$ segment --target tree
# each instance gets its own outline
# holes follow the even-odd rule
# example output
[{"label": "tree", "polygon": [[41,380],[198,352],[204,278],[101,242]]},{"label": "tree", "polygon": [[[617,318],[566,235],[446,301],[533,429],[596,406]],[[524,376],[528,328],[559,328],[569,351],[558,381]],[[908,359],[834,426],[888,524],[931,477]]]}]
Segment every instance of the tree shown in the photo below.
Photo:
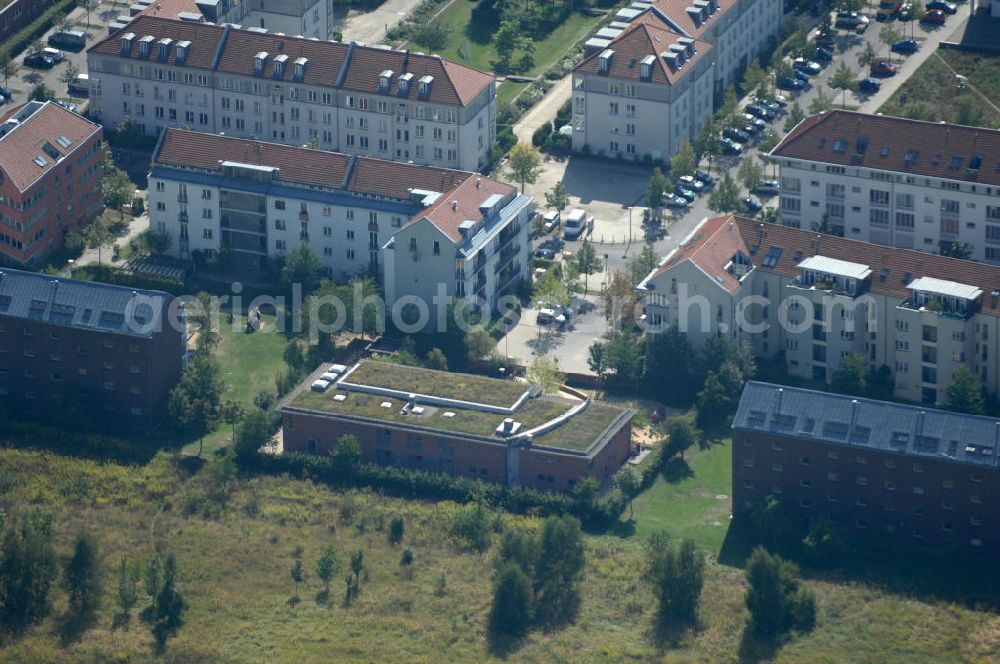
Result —
[{"label": "tree", "polygon": [[600,351],[594,351],[592,344],[591,351],[592,360],[595,352],[600,356],[602,371],[593,370],[600,375],[605,376],[609,388],[616,389],[631,389],[635,387],[643,375],[644,365],[644,343],[632,330],[628,329],[613,335],[604,343],[596,341],[594,345],[602,346]]},{"label": "tree", "polygon": [[226,400],[220,407],[219,413],[221,420],[232,426],[232,437],[231,441],[235,446],[236,440],[236,425],[241,422],[244,412],[240,403],[234,400]]},{"label": "tree", "polygon": [[880,41],[886,45],[887,51],[887,60],[891,55],[891,45],[902,38],[902,33],[891,24],[887,22],[880,30],[878,36]]},{"label": "tree", "polygon": [[82,229],[82,238],[85,244],[88,249],[96,249],[98,252],[98,263],[102,262],[102,248],[110,243],[114,240],[115,236],[107,219],[103,216],[99,216],[94,219]]},{"label": "tree", "polygon": [[341,567],[335,546],[327,545],[322,548],[316,564],[316,572],[317,576],[324,584],[326,594],[329,595],[329,590],[330,582],[334,575],[338,573]]},{"label": "tree", "polygon": [[941,241],[939,255],[962,259],[969,259],[973,252],[973,248],[969,243],[965,243],[957,241]]},{"label": "tree", "polygon": [[719,134],[719,129],[713,118],[706,118],[699,128],[696,138],[694,146],[695,151],[698,157],[707,156],[709,160],[709,171],[711,171],[711,166],[713,158],[721,153],[721,146]]},{"label": "tree", "polygon": [[144,583],[144,590],[149,597],[155,598],[160,588],[162,573],[162,561],[155,551],[145,570]]},{"label": "tree", "polygon": [[483,326],[476,326],[465,335],[464,342],[467,357],[470,361],[475,360],[479,360],[491,354],[496,347],[496,341]]},{"label": "tree", "polygon": [[295,558],[290,569],[290,575],[295,587],[295,597],[298,597],[298,587],[305,579],[305,574],[303,562],[300,558]]},{"label": "tree", "polygon": [[565,377],[559,368],[558,359],[554,356],[540,355],[535,357],[525,370],[525,378],[529,383],[540,385],[546,394],[553,394],[558,392],[565,382]]},{"label": "tree", "polygon": [[116,602],[121,615],[127,620],[129,617],[131,609],[135,606],[138,600],[137,586],[138,576],[138,571],[135,567],[128,564],[127,558],[123,556],[120,561],[117,590],[116,595]]},{"label": "tree", "polygon": [[685,139],[680,142],[678,152],[671,158],[670,167],[670,173],[673,178],[677,178],[684,175],[691,175],[695,172],[697,164],[694,151],[689,141]]},{"label": "tree", "polygon": [[630,519],[634,518],[633,501],[641,490],[640,480],[632,466],[626,465],[615,475],[615,483],[617,487],[628,501],[630,515]]},{"label": "tree", "polygon": [[539,307],[564,307],[569,305],[570,301],[570,296],[567,288],[564,282],[555,274],[555,270],[549,269],[542,276],[534,285],[532,301]]},{"label": "tree", "polygon": [[195,353],[191,357],[182,374],[180,382],[171,390],[168,402],[168,413],[179,429],[199,438],[199,458],[203,450],[203,440],[205,435],[216,427],[220,418],[221,394],[225,387],[218,363],[212,356],[204,353]]},{"label": "tree", "polygon": [[285,257],[280,276],[281,283],[287,287],[291,287],[295,284],[300,284],[304,295],[312,294],[318,287],[322,276],[325,270],[325,266],[313,247],[307,243],[301,243],[291,250],[289,254]]},{"label": "tree", "polygon": [[447,45],[451,29],[440,21],[429,21],[418,26],[411,37],[414,42],[426,47],[430,52],[441,52]]},{"label": "tree", "polygon": [[8,86],[10,77],[16,77],[17,74],[20,68],[19,64],[11,58],[9,53],[5,53],[0,59],[0,75],[2,75],[4,79],[4,87]]},{"label": "tree", "polygon": [[867,380],[868,370],[866,358],[859,353],[849,352],[843,358],[832,376],[831,387],[835,392],[856,396],[864,396],[868,388]]},{"label": "tree", "polygon": [[86,533],[80,533],[75,540],[73,554],[65,563],[63,573],[63,584],[67,594],[70,608],[79,616],[88,615],[98,606],[103,590],[101,567],[96,542]]},{"label": "tree", "polygon": [[256,457],[258,450],[269,441],[274,432],[274,427],[267,413],[260,409],[253,409],[245,413],[239,424],[235,446],[236,457],[238,461],[247,461]]},{"label": "tree", "polygon": [[547,206],[560,212],[568,206],[569,202],[568,194],[565,186],[562,181],[558,181],[550,191],[545,194],[545,198]]},{"label": "tree", "polygon": [[48,595],[51,585],[55,581],[58,571],[55,553],[50,541],[51,519],[30,518],[8,528],[3,534],[0,552],[0,623],[15,631],[20,630],[42,619],[48,611]]},{"label": "tree", "polygon": [[359,585],[360,574],[364,569],[365,566],[364,561],[364,551],[359,549],[352,554],[351,559],[351,570],[354,576],[355,582],[355,586]]},{"label": "tree", "polygon": [[810,102],[808,109],[810,114],[817,114],[829,111],[833,108],[833,99],[826,91],[824,86],[820,85],[817,88],[816,95]]},{"label": "tree", "polygon": [[398,514],[393,516],[390,521],[389,534],[389,542],[393,545],[397,545],[402,542],[405,531],[405,521],[403,516]]},{"label": "tree", "polygon": [[111,151],[107,150],[105,154],[104,170],[101,181],[101,190],[104,197],[105,205],[120,212],[120,220],[124,220],[124,213],[123,206],[131,201],[135,188],[125,171],[116,167],[111,157]]},{"label": "tree", "polygon": [[60,82],[69,85],[74,82],[79,73],[79,69],[71,62],[69,62],[64,70],[60,73],[59,78]]},{"label": "tree", "polygon": [[715,190],[710,194],[708,204],[710,210],[720,213],[729,213],[738,211],[741,205],[739,188],[728,172],[727,172]]},{"label": "tree", "polygon": [[857,57],[858,64],[862,67],[862,75],[868,76],[865,70],[868,70],[872,64],[878,60],[877,52],[870,42],[865,42],[865,45],[859,53]]},{"label": "tree", "polygon": [[683,460],[686,451],[701,439],[703,433],[698,429],[692,411],[681,415],[672,416],[665,421],[663,429],[670,452],[679,454]]},{"label": "tree", "polygon": [[636,286],[658,266],[660,258],[654,247],[651,243],[645,243],[641,251],[629,262],[628,267],[631,277],[632,287]]},{"label": "tree", "polygon": [[857,83],[852,72],[844,62],[841,62],[831,78],[829,84],[831,88],[842,91],[842,107],[846,109],[846,95],[848,91],[855,91],[857,88]]},{"label": "tree", "polygon": [[946,388],[946,395],[945,408],[954,411],[979,415],[984,414],[986,405],[981,381],[976,373],[963,364],[958,367],[954,373],[952,383]]},{"label": "tree", "polygon": [[519,143],[510,150],[508,164],[512,177],[520,183],[522,194],[526,183],[534,184],[542,171],[542,162],[540,152],[529,144]]},{"label": "tree", "polygon": [[760,64],[757,58],[753,58],[744,72],[742,83],[742,87],[745,94],[750,95],[764,84],[767,80],[767,76]]},{"label": "tree", "polygon": [[363,448],[357,438],[351,434],[344,434],[339,438],[335,447],[331,454],[334,460],[335,466],[346,471],[353,471],[361,461],[363,452]]},{"label": "tree", "polygon": [[489,618],[489,629],[492,634],[516,638],[524,635],[532,625],[534,614],[534,598],[530,580],[523,570],[514,562],[506,562],[496,573],[494,580],[493,597]]},{"label": "tree", "polygon": [[798,103],[794,102],[789,110],[789,113],[784,124],[783,129],[786,133],[789,132],[803,120],[805,119],[806,115]]},{"label": "tree", "polygon": [[163,568],[163,579],[155,595],[151,613],[151,629],[159,651],[162,652],[168,639],[177,632],[183,623],[183,615],[186,609],[185,603],[181,594],[176,587],[176,578],[177,574],[175,554],[170,553],[166,558]]},{"label": "tree", "polygon": [[732,126],[737,124],[742,119],[742,113],[739,107],[739,100],[736,94],[735,87],[731,84],[726,90],[724,94],[724,99],[717,116],[720,120],[723,126]]},{"label": "tree", "polygon": [[696,624],[701,593],[704,581],[705,558],[697,549],[692,540],[684,540],[678,547],[670,546],[665,538],[656,538],[650,567],[651,575],[656,585],[655,590],[657,596],[656,631],[661,638],[676,634],[679,630]]},{"label": "tree", "polygon": [[448,364],[447,359],[443,351],[438,348],[433,348],[426,354],[426,364],[428,368],[441,371],[448,371]]},{"label": "tree", "polygon": [[672,191],[672,187],[670,183],[663,174],[660,168],[655,167],[646,190],[646,204],[651,210],[653,217],[658,219],[663,202],[664,196]]},{"label": "tree", "polygon": [[29,99],[33,101],[52,101],[56,99],[56,96],[54,91],[43,83],[39,83],[33,87],[29,95]]},{"label": "tree", "polygon": [[751,191],[759,185],[763,178],[763,169],[752,156],[748,155],[743,160],[738,170],[738,176],[748,191]]},{"label": "tree", "polygon": [[551,516],[544,521],[539,539],[539,553],[535,568],[534,582],[537,618],[544,625],[551,626],[565,623],[575,615],[579,606],[579,596],[578,583],[585,565],[585,556],[582,532],[579,520],[569,515]]},{"label": "tree", "polygon": [[[647,337],[645,374],[643,382],[645,389],[656,398],[674,406],[689,405],[694,398],[698,381],[697,355],[686,337],[674,325],[664,331]],[[664,380],[664,376],[671,376],[670,380]]]},{"label": "tree", "polygon": [[592,243],[584,239],[579,249],[573,258],[577,268],[580,274],[584,275],[584,292],[587,292],[588,279],[589,275],[597,272],[603,269],[602,263]]},{"label": "tree", "polygon": [[747,629],[754,638],[766,643],[776,643],[791,630],[810,631],[815,624],[816,612],[815,596],[809,589],[800,586],[797,566],[758,546],[751,555],[746,566],[745,573],[749,586],[745,600],[750,614]]}]

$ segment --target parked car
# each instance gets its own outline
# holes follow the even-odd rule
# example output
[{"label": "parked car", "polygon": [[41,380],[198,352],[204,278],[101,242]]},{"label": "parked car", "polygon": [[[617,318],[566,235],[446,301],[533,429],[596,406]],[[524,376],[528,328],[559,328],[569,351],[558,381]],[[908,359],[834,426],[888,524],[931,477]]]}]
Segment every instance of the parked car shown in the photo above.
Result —
[{"label": "parked car", "polygon": [[835,42],[833,35],[827,32],[818,32],[814,38],[814,42],[817,46],[829,49],[833,49]]},{"label": "parked car", "polygon": [[741,201],[749,213],[755,214],[763,208],[762,202],[757,198],[753,196],[748,196],[741,199]]},{"label": "parked car", "polygon": [[957,5],[953,3],[940,0],[932,0],[924,5],[928,11],[935,10],[939,10],[946,14],[952,15],[957,13]]},{"label": "parked car", "polygon": [[768,122],[774,119],[774,114],[762,106],[754,104],[750,104],[745,107],[745,112],[753,116]]},{"label": "parked car", "polygon": [[42,49],[41,53],[49,57],[57,64],[63,62],[65,58],[63,52],[58,49],[50,47],[47,47]]},{"label": "parked car", "polygon": [[675,194],[685,199],[690,203],[695,201],[698,195],[693,191],[684,187],[675,187]]},{"label": "parked car", "polygon": [[556,254],[555,250],[551,248],[547,248],[543,247],[535,250],[534,255],[537,258],[548,260],[553,260]]},{"label": "parked car", "polygon": [[923,23],[942,25],[945,23],[946,17],[944,13],[940,10],[932,10],[926,12],[920,20]]},{"label": "parked car", "polygon": [[780,191],[780,185],[778,180],[764,180],[753,189],[753,193],[760,195],[769,196],[779,195]]},{"label": "parked car", "polygon": [[727,137],[721,139],[722,149],[725,154],[740,155],[743,151],[743,145]]},{"label": "parked car", "polygon": [[797,70],[792,70],[792,74],[794,78],[802,82],[806,86],[808,86],[810,82],[810,76],[804,72]]},{"label": "parked car", "polygon": [[881,84],[878,80],[871,78],[866,78],[858,81],[858,88],[859,92],[871,94],[879,92]]},{"label": "parked car", "polygon": [[824,46],[817,46],[814,55],[816,61],[822,63],[829,63],[833,61],[835,53],[832,49]]},{"label": "parked car", "polygon": [[749,135],[740,129],[732,127],[727,127],[722,133],[724,140],[729,139],[736,142],[746,144],[749,140]]},{"label": "parked car", "polygon": [[804,72],[809,75],[818,75],[821,71],[821,66],[816,62],[801,57],[793,60],[792,65],[793,69]]},{"label": "parked car", "polygon": [[800,91],[805,88],[805,83],[792,76],[787,76],[778,80],[777,85],[779,89],[791,91]]},{"label": "parked car", "polygon": [[664,203],[664,207],[672,209],[681,209],[689,207],[689,202],[685,198],[678,196],[672,196],[665,197]]},{"label": "parked car", "polygon": [[68,84],[67,89],[70,94],[75,97],[89,97],[89,74],[78,74],[73,81]]},{"label": "parked car", "polygon": [[754,100],[754,104],[762,107],[769,111],[772,115],[776,117],[783,114],[784,108],[777,100],[771,99],[763,99],[759,98]]},{"label": "parked car", "polygon": [[885,77],[894,76],[896,73],[896,66],[886,61],[880,61],[871,65],[870,76],[876,76]]},{"label": "parked car", "polygon": [[58,31],[49,36],[47,41],[49,46],[76,51],[82,50],[86,45],[86,33],[79,31]]},{"label": "parked car", "polygon": [[24,63],[26,66],[38,69],[51,69],[55,66],[55,62],[49,57],[39,52],[30,54],[24,59]]},{"label": "parked car", "polygon": [[907,39],[905,40],[897,41],[891,45],[891,51],[904,54],[910,54],[915,53],[919,47],[919,43],[912,39]]},{"label": "parked car", "polygon": [[839,28],[852,29],[859,31],[864,31],[870,22],[867,16],[854,12],[838,12],[836,16],[835,27]]},{"label": "parked car", "polygon": [[750,133],[758,133],[764,130],[768,126],[764,121],[749,114],[743,114],[748,126],[750,129]]},{"label": "parked car", "polygon": [[896,11],[895,18],[901,21],[907,21],[912,20],[912,3],[909,1],[904,1]]},{"label": "parked car", "polygon": [[696,170],[694,176],[695,179],[704,184],[705,188],[710,188],[715,184],[715,179],[709,174],[701,170]]},{"label": "parked car", "polygon": [[559,210],[551,210],[546,212],[542,215],[543,221],[543,228],[545,233],[551,233],[559,224],[561,216]]},{"label": "parked car", "polygon": [[705,183],[690,175],[684,175],[677,178],[674,183],[678,186],[686,188],[697,193],[702,193],[705,187]]},{"label": "parked car", "polygon": [[0,98],[3,98],[5,100],[11,100],[13,93],[11,89],[0,85]]}]

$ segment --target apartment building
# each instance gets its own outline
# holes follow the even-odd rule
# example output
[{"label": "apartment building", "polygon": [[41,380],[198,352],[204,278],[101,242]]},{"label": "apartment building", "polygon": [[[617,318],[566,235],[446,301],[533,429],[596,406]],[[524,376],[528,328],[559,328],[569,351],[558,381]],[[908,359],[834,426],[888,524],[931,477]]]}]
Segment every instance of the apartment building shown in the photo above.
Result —
[{"label": "apartment building", "polygon": [[234,269],[262,270],[268,257],[284,256],[302,242],[311,245],[334,277],[343,278],[367,273],[384,275],[388,305],[405,296],[417,296],[429,303],[439,292],[448,297],[480,297],[487,309],[495,308],[499,296],[516,288],[520,281],[528,278],[532,200],[510,185],[469,172],[409,164],[176,129],[166,129],[154,153],[149,181],[150,227],[169,236],[171,250],[178,258],[213,257],[224,251]]},{"label": "apartment building", "polygon": [[101,212],[103,204],[99,183],[103,170],[102,130],[100,126],[52,102],[31,101],[0,116],[0,265],[23,266],[41,266],[56,251],[62,247],[67,233],[85,226]]},{"label": "apartment building", "polygon": [[693,141],[702,123],[711,118],[713,67],[711,45],[671,31],[658,15],[647,12],[628,27],[606,49],[591,54],[575,66],[573,74],[573,149],[616,158],[664,160],[675,154],[682,140]]},{"label": "apartment building", "polygon": [[869,538],[882,534],[903,543],[949,552],[991,556],[1000,555],[1000,466],[998,460],[1000,420],[763,383],[751,382],[745,387],[733,425],[732,489],[734,518],[739,519],[770,494],[805,523],[822,519],[841,527],[854,538]]},{"label": "apartment building", "polygon": [[179,380],[186,353],[184,324],[173,297],[166,293],[68,279],[4,268],[0,272],[0,401],[19,417],[31,417],[60,422],[71,416],[82,418],[107,418],[114,428],[147,427],[164,418],[169,392]]},{"label": "apartment building", "polygon": [[570,491],[581,479],[592,477],[606,485],[631,454],[631,410],[596,402],[588,395],[568,389],[566,397],[543,395],[540,386],[467,374],[451,373],[368,360],[349,368],[324,393],[304,389],[282,405],[284,451],[328,455],[344,435],[353,435],[361,443],[363,461],[465,477],[512,486],[522,486],[539,490]]},{"label": "apartment building", "polygon": [[329,39],[334,35],[333,24],[334,14],[331,0],[252,0],[245,2],[234,0],[156,0],[140,13],[144,15],[164,17],[192,22],[205,22],[219,24],[229,23],[247,28],[320,39]]},{"label": "apartment building", "polygon": [[836,110],[807,118],[783,139],[771,154],[780,168],[781,186],[780,212],[783,225],[807,228],[826,220],[835,232],[848,238],[933,253],[956,242],[967,245],[974,260],[1000,264],[1000,131]]},{"label": "apartment building", "polygon": [[388,159],[476,171],[488,163],[495,136],[495,77],[434,56],[268,33],[246,29],[142,15],[125,29],[89,48],[90,116],[111,127],[129,120],[144,134],[155,135],[167,127],[177,127]]},{"label": "apartment building", "polygon": [[872,370],[888,367],[894,380],[894,399],[933,406],[942,404],[957,367],[965,366],[978,375],[989,394],[1000,391],[1000,268],[986,264],[894,248],[729,216],[706,220],[638,286],[651,334],[676,326],[698,348],[711,336],[724,335],[736,343],[751,342],[757,357],[773,360],[781,357],[790,376],[828,385],[846,353],[863,355]]}]

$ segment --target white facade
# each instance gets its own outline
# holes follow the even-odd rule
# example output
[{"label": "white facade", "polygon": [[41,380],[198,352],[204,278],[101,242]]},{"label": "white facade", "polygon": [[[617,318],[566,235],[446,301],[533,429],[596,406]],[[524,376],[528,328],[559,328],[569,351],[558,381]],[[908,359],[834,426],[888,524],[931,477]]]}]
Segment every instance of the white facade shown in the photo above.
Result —
[{"label": "white facade", "polygon": [[[836,260],[828,273],[809,267],[809,259],[827,259],[822,252],[799,260],[798,275],[764,267],[768,241],[763,242],[743,266],[738,261],[714,267],[738,278],[735,288],[726,288],[697,259],[679,261],[653,273],[639,286],[651,334],[676,326],[699,350],[711,336],[726,336],[735,343],[750,342],[757,357],[771,360],[782,357],[789,376],[828,385],[846,353],[856,353],[864,357],[870,370],[888,367],[894,381],[894,398],[931,405],[942,405],[957,368],[963,364],[979,376],[988,392],[995,395],[1000,387],[1000,324],[996,311],[997,291],[985,292],[975,285],[935,279],[904,271],[911,260],[904,258],[898,268],[874,267],[861,262],[849,265],[862,271],[863,279],[838,268]],[[885,289],[882,284],[909,278],[907,288]],[[744,238],[750,243],[755,235],[742,221]],[[891,252],[883,264],[894,264]],[[742,232],[736,227],[720,233]],[[936,268],[928,263],[928,273]]]},{"label": "white facade", "polygon": [[[489,78],[468,103],[444,103],[433,86],[471,85],[467,82],[440,80],[458,64],[445,66],[436,56],[419,56],[349,45],[299,40],[201,24],[184,25],[175,29],[207,33],[204,45],[168,38],[166,58],[136,56],[146,31],[160,31],[152,36],[154,52],[160,47],[160,36],[173,28],[161,19],[139,18],[128,26],[133,32],[116,35],[88,51],[90,90],[89,115],[106,126],[115,127],[126,121],[133,122],[144,135],[156,135],[166,127],[182,127],[203,132],[315,147],[319,149],[473,171],[487,166],[495,139],[495,83]],[[400,71],[376,71],[364,80],[365,90],[354,90],[344,85],[349,69],[368,70],[365,59],[398,59]],[[240,40],[263,40],[261,50],[241,57],[240,72],[220,69],[224,51]],[[433,57],[434,62],[420,65],[438,72],[440,77],[407,75],[400,64]],[[340,55],[344,64],[323,63],[326,51]],[[340,75],[320,74],[316,69],[333,66],[341,67]],[[201,67],[195,64],[194,48],[212,50],[202,54]],[[182,65],[175,54],[179,46],[189,51]],[[410,87],[408,95],[396,90],[405,76]],[[131,35],[135,45],[118,48],[118,41]],[[280,60],[285,73],[280,76],[270,73]],[[313,58],[287,55],[312,49]],[[262,60],[261,73],[255,74],[256,59]],[[382,89],[380,79],[387,74],[388,86]],[[473,78],[487,76],[476,72]]]}]

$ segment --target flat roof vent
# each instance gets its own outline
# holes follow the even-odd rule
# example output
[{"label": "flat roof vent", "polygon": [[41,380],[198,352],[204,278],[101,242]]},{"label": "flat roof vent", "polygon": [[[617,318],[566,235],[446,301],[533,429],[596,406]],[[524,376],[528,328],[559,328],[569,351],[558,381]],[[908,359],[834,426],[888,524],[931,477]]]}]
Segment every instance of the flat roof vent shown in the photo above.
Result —
[{"label": "flat roof vent", "polygon": [[517,422],[512,418],[505,418],[497,427],[495,431],[496,435],[506,438],[515,435],[521,428],[521,423]]},{"label": "flat roof vent", "polygon": [[337,394],[333,396],[333,400],[338,402],[342,402],[346,400],[347,396],[348,395],[342,394]]},{"label": "flat roof vent", "polygon": [[455,413],[451,411],[445,411],[442,415],[443,417],[448,418],[453,418],[455,417]]},{"label": "flat roof vent", "polygon": [[415,406],[411,408],[410,412],[414,415],[421,415],[425,413],[425,408],[422,406]]},{"label": "flat roof vent", "polygon": [[380,403],[380,407],[386,409],[392,408],[392,403],[388,401],[384,401]]}]

